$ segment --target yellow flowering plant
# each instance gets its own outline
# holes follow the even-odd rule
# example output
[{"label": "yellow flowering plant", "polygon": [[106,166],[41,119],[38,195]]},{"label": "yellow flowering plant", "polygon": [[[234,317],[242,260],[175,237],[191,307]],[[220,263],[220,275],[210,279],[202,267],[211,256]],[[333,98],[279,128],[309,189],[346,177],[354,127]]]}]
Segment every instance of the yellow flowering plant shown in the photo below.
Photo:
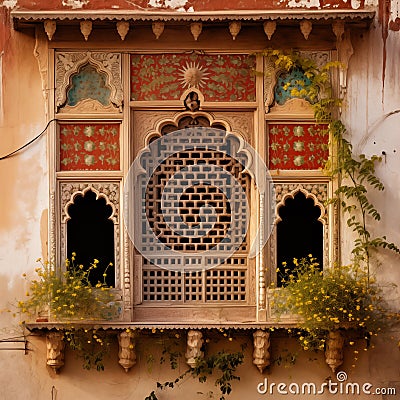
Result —
[{"label": "yellow flowering plant", "polygon": [[107,269],[103,275],[103,281],[92,284],[89,278],[92,271],[97,268],[99,261],[95,259],[87,269],[82,265],[74,265],[75,253],[72,253],[72,258],[65,261],[65,269],[58,268],[50,262],[39,259],[40,266],[34,270],[39,278],[29,281],[29,287],[26,300],[18,301],[18,307],[21,312],[30,316],[37,316],[39,311],[44,310],[48,310],[48,318],[55,320],[86,320],[111,319],[117,315],[117,308],[111,288],[106,285],[105,281],[107,274]]},{"label": "yellow flowering plant", "polygon": [[273,308],[278,315],[287,314],[293,314],[299,316],[298,327],[302,329],[299,335],[300,341],[304,349],[323,349],[327,333],[339,329],[355,329],[361,332],[368,341],[371,336],[376,335],[389,325],[396,315],[391,312],[383,297],[382,287],[364,270],[359,266],[355,265],[343,266],[321,270],[316,259],[310,255],[299,260],[294,259],[292,266],[284,265],[286,276],[283,283],[283,287],[275,291],[273,303]]}]

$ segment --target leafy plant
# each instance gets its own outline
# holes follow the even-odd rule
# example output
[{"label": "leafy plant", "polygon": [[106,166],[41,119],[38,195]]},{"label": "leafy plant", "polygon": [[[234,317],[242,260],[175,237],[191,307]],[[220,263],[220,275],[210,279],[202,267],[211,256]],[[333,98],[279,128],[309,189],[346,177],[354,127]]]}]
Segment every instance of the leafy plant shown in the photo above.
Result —
[{"label": "leafy plant", "polygon": [[[168,388],[173,388],[188,375],[192,376],[202,383],[206,382],[209,377],[213,375],[217,370],[222,374],[215,380],[215,385],[218,386],[221,394],[220,400],[225,400],[225,395],[229,395],[232,390],[232,381],[241,379],[235,374],[237,367],[243,363],[244,359],[244,355],[242,351],[231,353],[224,351],[220,351],[217,353],[205,358],[201,358],[197,359],[196,366],[188,369],[179,376],[174,381],[168,381],[163,383],[157,382],[157,389],[164,390]],[[157,394],[153,391],[144,400],[158,400]]]},{"label": "leafy plant", "polygon": [[372,189],[380,191],[384,191],[384,186],[375,173],[376,164],[380,162],[381,158],[375,155],[368,157],[363,154],[354,155],[352,145],[346,137],[348,133],[343,123],[337,118],[338,112],[338,107],[342,105],[342,99],[335,97],[331,82],[332,72],[343,67],[342,63],[334,61],[318,66],[316,62],[295,51],[285,51],[273,49],[267,49],[261,54],[266,57],[274,64],[275,68],[288,71],[299,70],[303,72],[308,81],[297,80],[293,85],[289,82],[284,90],[290,90],[292,96],[308,100],[314,111],[314,116],[317,123],[328,123],[333,153],[325,166],[325,172],[333,178],[338,180],[340,184],[333,197],[327,203],[341,206],[343,211],[348,214],[347,225],[357,234],[352,252],[355,264],[363,263],[369,276],[371,251],[378,248],[386,248],[400,254],[400,250],[393,242],[389,242],[385,236],[373,236],[368,228],[368,217],[378,222],[381,217],[377,209],[369,200],[368,191]]},{"label": "leafy plant", "polygon": [[326,169],[332,177],[341,177],[342,181],[334,196],[329,202],[330,203],[341,206],[344,212],[349,214],[347,221],[347,226],[353,230],[357,235],[352,252],[354,256],[354,260],[356,264],[364,262],[369,273],[370,265],[371,250],[381,247],[400,253],[400,250],[394,243],[387,241],[386,236],[378,237],[373,237],[368,229],[367,225],[368,217],[376,221],[380,221],[381,217],[377,209],[368,199],[368,191],[370,187],[379,191],[384,191],[384,185],[375,174],[375,169],[376,163],[381,161],[381,158],[375,155],[369,158],[362,154],[357,157],[353,155],[353,149],[351,143],[345,138],[346,130],[343,124],[339,121],[333,121],[330,126],[336,149],[336,157],[332,157],[326,166]]},{"label": "leafy plant", "polygon": [[[39,279],[34,279],[29,282],[29,288],[26,294],[27,299],[18,302],[18,307],[21,312],[30,316],[35,316],[41,310],[48,309],[50,319],[58,320],[65,320],[78,319],[82,320],[111,319],[117,314],[117,308],[111,288],[106,285],[105,281],[107,274],[106,270],[103,275],[103,282],[98,282],[94,285],[91,284],[89,278],[91,271],[97,268],[99,261],[95,259],[88,269],[82,265],[74,266],[74,259],[75,257],[74,252],[71,261],[67,259],[65,263],[66,268],[64,272],[49,262],[39,259],[41,266],[35,269]],[[26,278],[27,274],[22,274]]]},{"label": "leafy plant", "polygon": [[283,288],[274,292],[273,308],[280,315],[286,313],[297,314],[300,318],[298,325],[304,331],[298,336],[304,349],[323,349],[327,333],[332,330],[353,328],[360,330],[366,338],[376,335],[397,318],[395,314],[391,312],[383,297],[382,288],[371,278],[366,270],[357,265],[342,266],[321,271],[315,259],[310,256],[301,260],[293,259],[294,266],[284,265],[288,272],[288,277]]},{"label": "leafy plant", "polygon": [[[46,318],[63,322],[64,340],[69,347],[76,352],[83,361],[83,368],[88,369],[94,368],[101,372],[104,368],[103,359],[108,352],[111,338],[107,332],[94,329],[75,328],[72,321],[111,319],[118,315],[118,306],[115,301],[111,288],[106,285],[107,269],[103,274],[103,282],[98,282],[94,285],[89,281],[90,273],[97,268],[99,261],[95,259],[87,269],[82,265],[75,265],[75,252],[70,260],[66,259],[64,271],[60,268],[47,261],[38,260],[41,266],[35,269],[38,278],[29,281],[29,288],[26,294],[27,299],[18,302],[18,307],[22,314],[26,314],[30,317],[35,317],[46,309]],[[27,279],[26,274],[22,275]]]}]

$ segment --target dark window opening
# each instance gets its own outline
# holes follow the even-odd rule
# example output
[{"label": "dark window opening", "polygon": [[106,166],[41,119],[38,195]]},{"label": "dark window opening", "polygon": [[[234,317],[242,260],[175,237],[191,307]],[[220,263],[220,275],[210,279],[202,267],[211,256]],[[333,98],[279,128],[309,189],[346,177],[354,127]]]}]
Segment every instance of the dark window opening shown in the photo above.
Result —
[{"label": "dark window opening", "polygon": [[310,254],[317,260],[321,269],[323,268],[323,224],[317,219],[320,217],[321,211],[319,207],[315,205],[312,199],[307,199],[303,193],[299,192],[292,198],[287,199],[284,206],[279,209],[279,215],[281,220],[277,225],[277,255],[278,277],[278,286],[282,286],[282,279],[287,278],[287,273],[282,265],[285,261],[289,270],[293,267],[293,258],[299,259],[306,257]]},{"label": "dark window opening", "polygon": [[[67,223],[67,254],[70,259],[74,251],[76,255],[74,263],[76,267],[82,263],[86,269],[93,263],[94,259],[98,260],[97,268],[91,271],[89,277],[89,282],[93,285],[104,281],[104,276],[105,270],[107,275],[105,281],[108,286],[115,286],[115,277],[114,230],[114,223],[109,218],[112,213],[112,207],[106,204],[105,198],[96,199],[96,193],[89,191],[83,196],[77,196],[73,204],[68,208],[68,212],[71,219]],[[112,262],[112,266],[108,265]]]}]

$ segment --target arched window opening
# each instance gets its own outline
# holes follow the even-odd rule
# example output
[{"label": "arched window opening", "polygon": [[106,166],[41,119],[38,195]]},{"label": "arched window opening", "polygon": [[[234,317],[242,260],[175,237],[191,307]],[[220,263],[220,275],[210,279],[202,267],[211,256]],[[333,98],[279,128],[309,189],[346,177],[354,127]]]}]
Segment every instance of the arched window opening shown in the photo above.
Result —
[{"label": "arched window opening", "polygon": [[114,230],[114,222],[108,218],[112,215],[112,207],[106,204],[106,200],[103,198],[96,199],[96,194],[89,189],[84,196],[80,195],[76,196],[73,204],[69,206],[68,211],[70,218],[67,223],[67,253],[68,257],[72,257],[72,252],[76,252],[75,266],[82,264],[87,269],[95,259],[99,260],[97,268],[91,271],[89,277],[90,283],[94,285],[99,282],[103,282],[104,278],[103,273],[107,274],[105,282],[110,286],[115,286],[115,277]]},{"label": "arched window opening", "polygon": [[288,198],[279,210],[280,221],[277,225],[277,255],[278,277],[278,286],[282,286],[282,280],[286,278],[288,273],[282,265],[285,261],[288,267],[293,266],[293,258],[299,259],[306,257],[310,254],[317,260],[321,269],[323,268],[323,224],[319,220],[321,213],[321,209],[316,206],[312,198],[307,198],[302,192],[298,192],[293,198]]}]

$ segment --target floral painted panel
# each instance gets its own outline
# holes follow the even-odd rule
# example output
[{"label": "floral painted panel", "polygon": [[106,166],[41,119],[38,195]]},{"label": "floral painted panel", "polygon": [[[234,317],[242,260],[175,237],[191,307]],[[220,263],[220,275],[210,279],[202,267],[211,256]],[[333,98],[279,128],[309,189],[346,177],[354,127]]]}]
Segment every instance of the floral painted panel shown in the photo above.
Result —
[{"label": "floral painted panel", "polygon": [[78,123],[76,124],[60,124],[59,128],[60,136],[60,170],[65,171],[88,170],[120,170],[120,150],[119,135],[120,125],[113,123],[106,124],[86,123]]},{"label": "floral painted panel", "polygon": [[156,100],[175,100],[180,98],[185,89],[192,87],[199,88],[207,101],[255,101],[255,76],[252,72],[255,68],[255,57],[246,55],[211,55],[193,54],[189,55],[175,54],[155,54],[151,55],[131,55],[131,100],[145,101]]},{"label": "floral painted panel", "polygon": [[329,136],[327,124],[301,123],[272,123],[268,125],[269,145],[269,168],[272,170],[280,169],[285,170],[310,170],[322,168],[329,155]]},{"label": "floral painted panel", "polygon": [[111,89],[106,84],[106,75],[103,73],[99,73],[91,64],[87,64],[81,68],[77,74],[73,75],[71,80],[72,82],[71,86],[67,94],[67,104],[70,106],[75,106],[80,101],[86,99],[98,100],[102,105],[106,106],[110,104],[110,99]]}]

